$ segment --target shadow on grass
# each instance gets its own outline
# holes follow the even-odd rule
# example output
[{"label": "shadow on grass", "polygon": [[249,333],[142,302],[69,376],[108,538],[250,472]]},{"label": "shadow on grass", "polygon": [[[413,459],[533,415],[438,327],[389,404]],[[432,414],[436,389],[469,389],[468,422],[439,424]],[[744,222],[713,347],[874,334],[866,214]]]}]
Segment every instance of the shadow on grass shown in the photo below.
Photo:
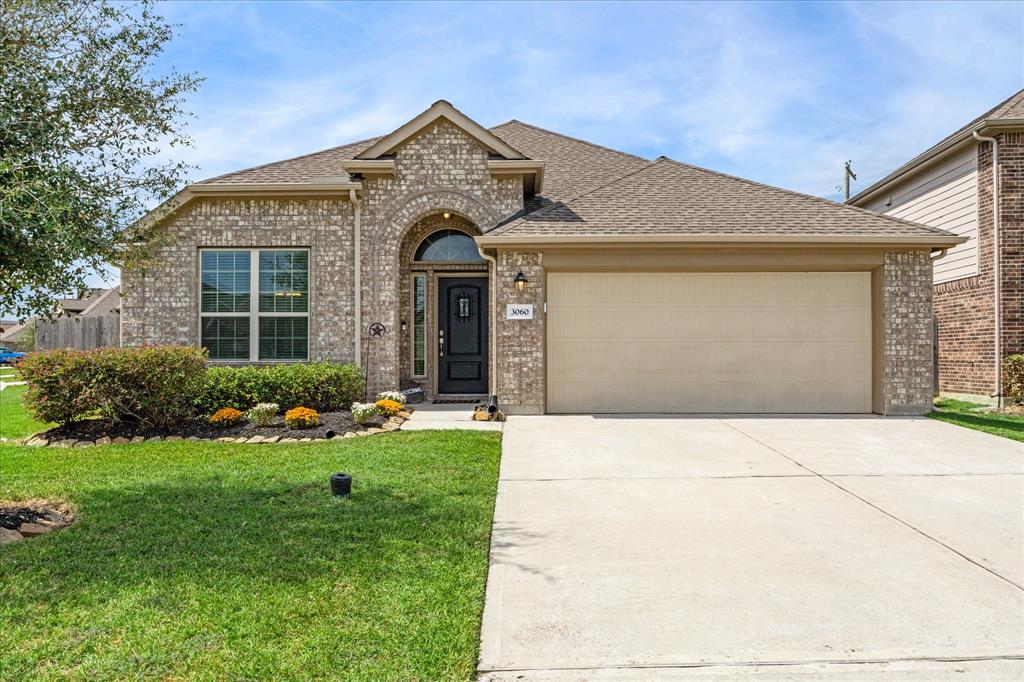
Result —
[{"label": "shadow on grass", "polygon": [[1011,434],[1018,440],[1024,440],[1024,420],[1004,417],[982,413],[972,413],[945,411],[934,411],[930,416],[938,420],[986,431],[1002,431]]},{"label": "shadow on grass", "polygon": [[75,497],[82,516],[74,526],[48,537],[4,549],[3,573],[24,585],[38,585],[32,600],[66,601],[70,590],[89,591],[95,587],[125,589],[154,580],[174,582],[179,577],[212,585],[244,575],[281,583],[302,583],[328,566],[376,579],[403,569],[392,559],[417,562],[445,561],[450,547],[485,544],[489,510],[479,497],[426,490],[415,492],[384,485],[358,482],[350,500],[332,499],[326,480],[246,489],[215,484],[170,486],[152,485],[131,490],[97,489]]}]

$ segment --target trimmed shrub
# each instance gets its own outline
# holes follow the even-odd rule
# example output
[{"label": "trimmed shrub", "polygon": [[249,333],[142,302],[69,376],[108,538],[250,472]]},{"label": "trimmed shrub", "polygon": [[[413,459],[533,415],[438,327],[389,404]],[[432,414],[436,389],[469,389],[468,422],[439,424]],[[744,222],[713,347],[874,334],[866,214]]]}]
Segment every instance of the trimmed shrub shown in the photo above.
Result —
[{"label": "trimmed shrub", "polygon": [[242,419],[243,413],[236,409],[230,408],[222,408],[216,411],[209,419],[209,423],[214,426],[221,428],[226,428],[234,425]]},{"label": "trimmed shrub", "polygon": [[377,395],[377,401],[386,400],[390,400],[398,403],[402,406],[406,406],[407,399],[405,395],[398,391],[383,391]]},{"label": "trimmed shrub", "polygon": [[258,403],[245,414],[249,421],[256,426],[263,427],[269,426],[280,409],[279,405],[275,403]]},{"label": "trimmed shrub", "polygon": [[360,370],[356,366],[324,363],[313,363],[262,367],[249,366],[239,367],[212,367],[208,369],[204,388],[199,393],[196,402],[200,412],[209,413],[222,406],[229,406],[245,411],[260,403],[275,403],[286,410],[297,406],[307,406],[322,412],[340,410],[362,395],[363,381]]},{"label": "trimmed shrub", "polygon": [[1009,395],[1017,404],[1024,403],[1024,355],[1018,354],[1005,357],[1003,361],[1003,390],[1005,395]]},{"label": "trimmed shrub", "polygon": [[402,403],[387,399],[377,400],[375,404],[380,413],[388,417],[396,415],[402,408]]},{"label": "trimmed shrub", "polygon": [[319,424],[319,413],[315,410],[305,407],[296,407],[286,412],[284,417],[285,425],[292,429],[305,429],[314,427]]},{"label": "trimmed shrub", "polygon": [[376,403],[362,403],[356,402],[351,405],[350,409],[354,420],[358,423],[364,425],[368,423],[378,416],[379,412]]},{"label": "trimmed shrub", "polygon": [[147,347],[106,348],[89,351],[56,350],[30,354],[18,366],[27,383],[26,402],[39,420],[63,424],[90,417],[99,417],[114,421],[135,421],[148,426],[166,427],[196,415],[193,399],[203,385],[206,357],[204,349],[182,346],[151,346]]}]

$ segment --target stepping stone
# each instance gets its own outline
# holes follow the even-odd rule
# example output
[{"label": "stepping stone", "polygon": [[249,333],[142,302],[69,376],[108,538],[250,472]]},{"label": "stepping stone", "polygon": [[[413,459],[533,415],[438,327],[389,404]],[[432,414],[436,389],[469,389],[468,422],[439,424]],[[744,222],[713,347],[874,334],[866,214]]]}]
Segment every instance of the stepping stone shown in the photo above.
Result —
[{"label": "stepping stone", "polygon": [[0,545],[8,544],[24,540],[24,536],[20,533],[18,531],[0,527]]},{"label": "stepping stone", "polygon": [[32,537],[42,535],[50,532],[54,528],[36,523],[23,523],[18,527],[18,532],[25,537]]}]

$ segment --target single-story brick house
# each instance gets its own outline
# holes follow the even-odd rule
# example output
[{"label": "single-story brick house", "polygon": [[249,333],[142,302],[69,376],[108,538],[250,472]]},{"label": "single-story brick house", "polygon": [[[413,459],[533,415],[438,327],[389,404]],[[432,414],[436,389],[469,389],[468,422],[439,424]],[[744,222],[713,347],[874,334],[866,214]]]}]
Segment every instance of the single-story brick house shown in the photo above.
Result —
[{"label": "single-story brick house", "polygon": [[[1024,352],[1024,196],[1024,90],[1021,90],[848,200],[851,205],[945,229],[968,239],[934,264],[934,301],[937,335],[939,389],[942,393],[984,402],[998,396],[1001,358]],[[994,157],[999,171],[992,175]]]},{"label": "single-story brick house", "polygon": [[964,239],[949,232],[686,165],[663,157],[652,161],[512,120],[487,130],[442,100],[388,135],[190,184],[159,213],[156,259],[146,271],[123,271],[122,336],[125,345],[162,343],[203,344],[214,362],[357,361],[365,370],[370,391],[420,384],[431,397],[494,394],[507,412],[731,412],[919,414],[930,410],[932,395],[932,254],[959,245]]}]

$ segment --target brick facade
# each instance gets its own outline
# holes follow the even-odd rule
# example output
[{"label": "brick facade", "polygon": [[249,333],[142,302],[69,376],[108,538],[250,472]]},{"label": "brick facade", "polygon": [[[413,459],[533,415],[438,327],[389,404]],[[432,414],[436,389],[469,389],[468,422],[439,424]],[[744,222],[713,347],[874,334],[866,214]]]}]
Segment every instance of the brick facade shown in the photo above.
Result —
[{"label": "brick facade", "polygon": [[[360,357],[371,393],[414,381],[433,388],[436,276],[446,271],[485,272],[489,263],[413,264],[415,246],[435,229],[456,228],[473,235],[485,233],[523,210],[523,176],[491,174],[488,149],[442,118],[394,149],[395,173],[363,176],[358,208],[347,197],[298,199],[200,198],[172,216],[162,228],[171,239],[159,246],[148,270],[123,272],[122,337],[126,345],[167,343],[199,344],[198,250],[203,247],[309,247],[311,255],[310,359],[352,363],[357,318],[364,333]],[[496,306],[492,319],[494,342],[491,379],[504,409],[513,413],[539,413],[545,409],[545,275],[542,252],[499,248],[490,284]],[[926,251],[888,253],[880,276],[883,312],[884,409],[887,414],[921,413],[929,408],[931,392],[931,265]],[[412,309],[411,273],[415,270],[427,275],[427,367],[424,377],[411,376]],[[358,319],[355,314],[355,214],[361,215],[362,311]],[[505,309],[509,303],[533,303],[533,320],[505,320]],[[386,327],[384,336],[372,338],[365,331],[375,321]],[[512,282],[520,271],[530,280],[521,293]],[[1007,333],[1021,334],[1020,326]]]},{"label": "brick facade", "polygon": [[907,252],[886,252],[881,274],[881,290],[883,381],[882,385],[883,413],[887,415],[924,414],[931,410],[933,393],[933,366],[932,265],[928,251],[911,251]]},{"label": "brick facade", "polygon": [[[995,357],[995,282],[992,198],[992,146],[988,143],[978,144],[978,231],[979,275],[936,285],[934,296],[935,315],[938,325],[939,389],[943,392],[989,396],[995,389],[994,363]],[[1000,220],[1002,303],[1002,356],[1024,352],[1024,267],[1022,257],[1024,234],[1024,133],[1004,133],[996,136],[999,142]]]},{"label": "brick facade", "polygon": [[250,199],[206,199],[188,205],[162,229],[170,231],[169,239],[161,241],[146,272],[122,271],[121,333],[123,345],[199,344],[199,249],[205,247],[309,247],[310,254],[309,357],[313,360],[352,362],[354,328],[353,309],[353,210],[349,202],[338,199],[295,200]]}]

